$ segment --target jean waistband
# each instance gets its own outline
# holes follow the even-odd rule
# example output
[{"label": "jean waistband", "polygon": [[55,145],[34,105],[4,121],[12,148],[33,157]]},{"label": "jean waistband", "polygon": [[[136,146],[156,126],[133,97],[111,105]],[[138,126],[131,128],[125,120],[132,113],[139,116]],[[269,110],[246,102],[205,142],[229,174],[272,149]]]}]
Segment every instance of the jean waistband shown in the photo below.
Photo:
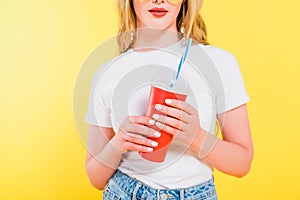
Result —
[{"label": "jean waistband", "polygon": [[[193,186],[185,188],[173,189],[157,189],[150,186],[136,179],[131,177],[124,173],[119,170],[116,170],[116,171],[112,178],[111,178],[114,183],[115,184],[119,186],[123,191],[129,194],[132,194],[137,195],[141,192],[138,192],[139,190],[145,192],[145,191],[149,194],[155,195],[159,198],[156,199],[164,199],[160,197],[164,195],[168,196],[165,199],[184,199],[192,197],[189,195],[195,195],[204,197],[208,197],[212,195],[216,195],[214,181],[213,177],[209,180],[203,183]],[[139,197],[136,198],[139,199]]]}]

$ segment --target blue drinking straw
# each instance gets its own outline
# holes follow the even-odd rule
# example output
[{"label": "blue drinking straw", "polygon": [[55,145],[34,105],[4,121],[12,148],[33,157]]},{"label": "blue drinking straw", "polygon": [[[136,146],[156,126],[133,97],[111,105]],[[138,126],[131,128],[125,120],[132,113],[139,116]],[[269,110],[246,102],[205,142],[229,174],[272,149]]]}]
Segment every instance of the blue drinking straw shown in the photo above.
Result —
[{"label": "blue drinking straw", "polygon": [[172,80],[170,85],[170,89],[172,89],[176,80],[178,79],[180,72],[181,68],[185,61],[188,53],[188,51],[190,47],[192,40],[190,37],[187,43],[185,51],[183,55],[180,60],[178,67],[177,72],[175,76]]}]

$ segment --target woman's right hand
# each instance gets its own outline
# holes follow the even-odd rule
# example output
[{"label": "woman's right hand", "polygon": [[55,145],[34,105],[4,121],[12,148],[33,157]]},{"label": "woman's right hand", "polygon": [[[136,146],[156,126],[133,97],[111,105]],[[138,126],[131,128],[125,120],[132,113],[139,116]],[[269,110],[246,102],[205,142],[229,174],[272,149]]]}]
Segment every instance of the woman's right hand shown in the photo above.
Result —
[{"label": "woman's right hand", "polygon": [[149,152],[153,151],[153,147],[159,146],[157,142],[150,139],[149,138],[149,137],[153,137],[158,138],[161,134],[157,131],[156,130],[149,127],[147,126],[153,125],[155,122],[152,118],[144,116],[128,116],[123,122],[120,126],[118,131],[111,140],[111,143],[117,147],[125,153],[125,152],[130,151]]}]

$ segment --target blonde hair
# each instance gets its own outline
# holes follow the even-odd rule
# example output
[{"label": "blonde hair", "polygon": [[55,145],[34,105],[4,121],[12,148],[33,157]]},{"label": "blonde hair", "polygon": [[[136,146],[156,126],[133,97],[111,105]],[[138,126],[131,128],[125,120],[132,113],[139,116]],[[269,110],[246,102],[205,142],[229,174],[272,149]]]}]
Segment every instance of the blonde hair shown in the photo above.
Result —
[{"label": "blonde hair", "polygon": [[[177,17],[176,24],[177,22],[177,32],[181,29],[183,23],[185,35],[187,38],[191,38],[197,42],[203,44],[209,44],[207,37],[207,29],[203,19],[200,14],[200,10],[203,4],[203,0],[185,0],[182,4],[181,9]],[[134,9],[132,0],[117,0],[118,7],[119,13],[119,21],[120,19],[119,29],[117,37],[117,41],[119,48],[120,53],[125,52],[134,45],[135,39],[130,37],[135,36],[136,24],[136,15]]]}]

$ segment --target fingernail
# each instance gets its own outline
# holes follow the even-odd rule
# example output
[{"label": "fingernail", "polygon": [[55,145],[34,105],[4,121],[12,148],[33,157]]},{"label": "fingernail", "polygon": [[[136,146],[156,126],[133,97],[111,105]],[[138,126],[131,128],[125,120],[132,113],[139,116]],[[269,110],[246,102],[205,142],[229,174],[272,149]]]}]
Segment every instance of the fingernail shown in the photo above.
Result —
[{"label": "fingernail", "polygon": [[151,147],[147,148],[147,151],[152,152],[153,150],[153,148],[149,148]]},{"label": "fingernail", "polygon": [[159,132],[155,132],[154,135],[156,137],[160,137],[161,135],[161,133]]},{"label": "fingernail", "polygon": [[158,104],[156,104],[155,107],[155,109],[160,110],[162,109],[162,105]]},{"label": "fingernail", "polygon": [[154,141],[151,141],[151,145],[155,147],[159,146],[158,145],[158,142]]},{"label": "fingernail", "polygon": [[157,120],[159,119],[159,115],[157,114],[153,114],[153,116],[152,117]]},{"label": "fingernail", "polygon": [[150,119],[149,122],[150,125],[154,125],[155,123],[156,122],[152,119]]},{"label": "fingernail", "polygon": [[155,123],[157,127],[162,128],[163,126],[163,124],[159,122],[157,122]]},{"label": "fingernail", "polygon": [[171,104],[173,102],[169,99],[165,99],[165,103],[167,104]]}]

